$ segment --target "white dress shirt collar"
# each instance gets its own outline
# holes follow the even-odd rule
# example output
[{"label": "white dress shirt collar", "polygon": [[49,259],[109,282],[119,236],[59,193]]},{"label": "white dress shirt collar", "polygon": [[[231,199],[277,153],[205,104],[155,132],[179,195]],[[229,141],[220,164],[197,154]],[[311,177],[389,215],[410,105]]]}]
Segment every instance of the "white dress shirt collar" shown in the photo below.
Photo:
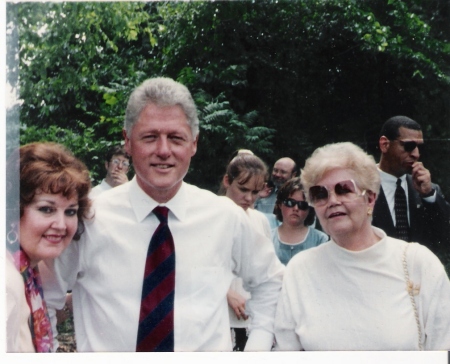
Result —
[{"label": "white dress shirt collar", "polygon": [[131,206],[135,214],[138,221],[141,222],[152,212],[155,207],[159,205],[168,207],[170,211],[179,221],[183,221],[186,216],[187,203],[186,196],[186,187],[184,181],[175,196],[165,204],[160,204],[144,192],[137,182],[136,176],[131,180],[130,195]]},{"label": "white dress shirt collar", "polygon": [[[389,184],[394,183],[394,189],[396,188],[396,184],[398,177],[396,177],[392,175],[381,170],[377,164],[377,167],[380,173],[381,183],[384,184],[384,183]],[[400,178],[402,182],[402,186],[405,185],[406,185],[406,174],[405,174],[398,178]]]},{"label": "white dress shirt collar", "polygon": [[[397,187],[396,183],[398,178],[392,175],[381,170],[377,164],[377,166],[380,176],[381,182],[381,186],[385,195],[386,201],[388,205],[394,225],[396,224],[395,207],[395,192]],[[406,199],[407,207],[407,211],[408,223],[410,218],[409,204],[409,200],[408,196],[409,194],[408,187],[406,179],[406,173],[400,177],[401,181],[401,185],[405,192],[407,197]]]}]

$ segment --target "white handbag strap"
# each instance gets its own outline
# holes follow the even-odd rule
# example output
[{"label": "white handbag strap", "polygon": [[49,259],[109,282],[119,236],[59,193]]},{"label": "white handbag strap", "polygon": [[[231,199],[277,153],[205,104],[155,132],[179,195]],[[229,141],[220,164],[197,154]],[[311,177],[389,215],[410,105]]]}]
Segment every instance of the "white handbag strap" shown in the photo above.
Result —
[{"label": "white handbag strap", "polygon": [[407,261],[407,251],[410,244],[411,243],[407,243],[405,246],[403,254],[403,267],[406,284],[406,288],[409,294],[410,298],[414,311],[417,326],[418,332],[418,340],[419,350],[423,350],[422,339],[421,341],[422,333],[419,317],[417,308],[414,296],[414,292],[415,288],[413,282],[410,280],[409,275]]}]

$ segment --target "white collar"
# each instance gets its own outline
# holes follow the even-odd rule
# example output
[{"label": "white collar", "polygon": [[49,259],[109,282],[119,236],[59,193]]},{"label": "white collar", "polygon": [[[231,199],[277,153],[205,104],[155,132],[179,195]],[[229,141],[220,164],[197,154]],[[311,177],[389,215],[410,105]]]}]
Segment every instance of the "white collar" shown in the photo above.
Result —
[{"label": "white collar", "polygon": [[188,204],[187,201],[187,190],[188,186],[183,182],[175,196],[165,204],[161,204],[157,202],[144,192],[138,184],[135,176],[130,182],[131,184],[129,192],[131,205],[136,217],[139,222],[143,221],[153,210],[157,205],[168,207],[170,211],[178,220],[183,221],[186,216],[186,212]]}]

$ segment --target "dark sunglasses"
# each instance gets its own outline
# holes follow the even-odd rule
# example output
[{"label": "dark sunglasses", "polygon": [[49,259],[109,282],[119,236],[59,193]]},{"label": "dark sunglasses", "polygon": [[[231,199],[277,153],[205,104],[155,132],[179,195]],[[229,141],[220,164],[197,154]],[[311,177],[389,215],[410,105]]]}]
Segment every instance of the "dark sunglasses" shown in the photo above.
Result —
[{"label": "dark sunglasses", "polygon": [[298,201],[294,199],[289,198],[282,201],[283,205],[287,207],[292,208],[296,205],[297,205],[298,209],[305,211],[309,208],[309,204],[305,201]]},{"label": "dark sunglasses", "polygon": [[[348,202],[353,200],[357,197],[363,196],[365,194],[366,190],[365,190],[360,194],[357,193],[357,188],[355,182],[352,180],[347,180],[336,183],[334,186],[334,192],[341,202]],[[309,198],[311,205],[315,206],[319,206],[324,205],[328,202],[330,195],[330,191],[327,186],[317,185],[309,188]]]},{"label": "dark sunglasses", "polygon": [[419,152],[422,153],[424,149],[424,144],[422,143],[420,144],[414,141],[403,141],[398,139],[394,139],[397,141],[402,145],[403,149],[407,152],[412,152],[415,148],[419,148]]}]

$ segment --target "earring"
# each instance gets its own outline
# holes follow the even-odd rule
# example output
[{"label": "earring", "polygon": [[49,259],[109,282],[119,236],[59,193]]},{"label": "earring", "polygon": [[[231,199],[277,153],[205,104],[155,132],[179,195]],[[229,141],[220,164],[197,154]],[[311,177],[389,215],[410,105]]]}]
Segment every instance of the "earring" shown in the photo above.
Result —
[{"label": "earring", "polygon": [[367,215],[370,216],[372,215],[373,211],[371,207],[370,206],[367,210]]},{"label": "earring", "polygon": [[15,226],[13,223],[11,226],[11,229],[7,234],[6,238],[7,242],[11,245],[17,243],[18,239],[18,234],[15,228]]}]

